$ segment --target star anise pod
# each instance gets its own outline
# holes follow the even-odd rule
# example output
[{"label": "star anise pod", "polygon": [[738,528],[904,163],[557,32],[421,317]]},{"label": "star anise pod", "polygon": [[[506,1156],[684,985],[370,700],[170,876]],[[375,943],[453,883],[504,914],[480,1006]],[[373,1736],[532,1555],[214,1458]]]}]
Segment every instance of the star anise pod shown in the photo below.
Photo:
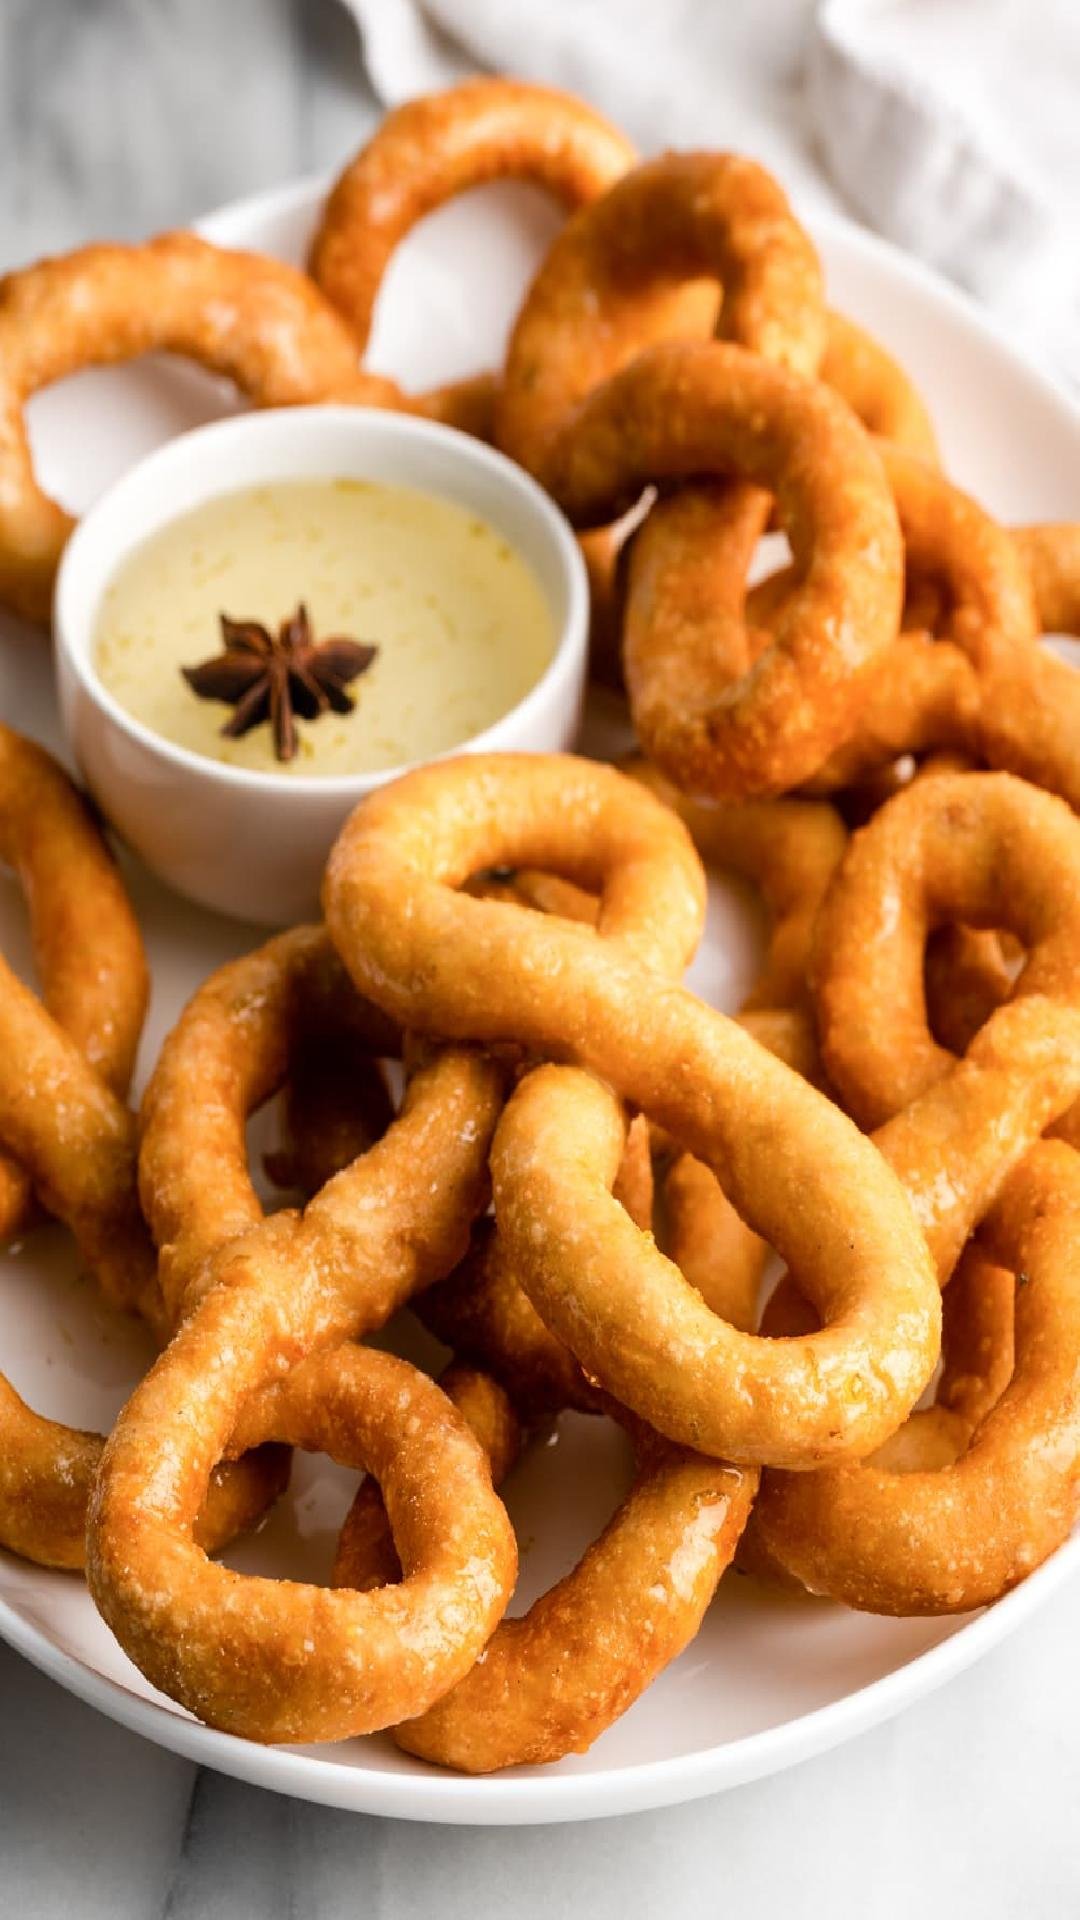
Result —
[{"label": "star anise pod", "polygon": [[328,709],[340,714],[351,712],[355,703],[346,686],[370,667],[378,652],[377,646],[338,636],[315,643],[305,605],[301,603],[292,616],[281,623],[276,638],[266,626],[254,621],[237,621],[220,614],[224,653],[180,671],[197,696],[225,702],[236,709],[222,730],[223,736],[237,739],[268,720],[272,729],[275,757],[287,763],[297,752],[296,716],[312,721]]}]

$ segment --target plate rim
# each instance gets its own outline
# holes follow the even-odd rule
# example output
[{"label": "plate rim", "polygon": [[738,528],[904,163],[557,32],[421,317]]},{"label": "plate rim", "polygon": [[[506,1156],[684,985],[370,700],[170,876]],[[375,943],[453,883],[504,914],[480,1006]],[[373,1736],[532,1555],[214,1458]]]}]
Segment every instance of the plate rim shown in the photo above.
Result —
[{"label": "plate rim", "polygon": [[[165,1703],[144,1697],[61,1646],[6,1598],[0,1595],[0,1639],[77,1699],[155,1744],[251,1784],[348,1811],[438,1823],[482,1826],[572,1822],[641,1811],[698,1799],[787,1769],[882,1723],[970,1666],[1003,1640],[1080,1569],[1080,1531],[1019,1586],[889,1672],[819,1707],[754,1732],[692,1753],[624,1764],[588,1774],[513,1770],[492,1776],[461,1776],[438,1769],[391,1771],[352,1765],[293,1748],[268,1747],[211,1729]],[[1080,402],[1054,372],[1031,362],[992,314],[922,261],[836,212],[812,211],[806,223],[814,239],[850,250],[878,273],[901,279],[972,328],[1080,431]],[[221,205],[190,224],[218,243],[241,247],[246,243],[234,227],[288,217],[326,193],[331,176],[319,174],[292,180]]]},{"label": "plate rim", "polygon": [[0,1597],[0,1638],[75,1697],[130,1730],[189,1760],[258,1786],[347,1811],[440,1824],[491,1826],[578,1822],[689,1802],[787,1770],[889,1720],[980,1660],[1080,1570],[1080,1533],[1076,1533],[1022,1583],[931,1647],[873,1681],[815,1709],[756,1732],[690,1754],[632,1763],[589,1775],[510,1771],[486,1776],[465,1776],[440,1770],[391,1772],[340,1763],[303,1750],[262,1745],[209,1727],[166,1704],[141,1696],[62,1648]]},{"label": "plate rim", "polygon": [[[1041,387],[1049,400],[1065,409],[1080,430],[1080,390],[1075,394],[1055,367],[1038,365],[1015,341],[1002,320],[972,294],[924,260],[838,210],[821,206],[799,215],[797,202],[794,209],[813,241],[849,247],[869,258],[875,266],[915,284],[923,293],[947,307],[1003,353],[1019,376]],[[268,220],[292,213],[314,199],[326,197],[336,178],[334,172],[316,171],[220,205],[191,220],[189,228],[216,244],[244,250],[244,240],[225,235],[234,222],[249,219]]]}]

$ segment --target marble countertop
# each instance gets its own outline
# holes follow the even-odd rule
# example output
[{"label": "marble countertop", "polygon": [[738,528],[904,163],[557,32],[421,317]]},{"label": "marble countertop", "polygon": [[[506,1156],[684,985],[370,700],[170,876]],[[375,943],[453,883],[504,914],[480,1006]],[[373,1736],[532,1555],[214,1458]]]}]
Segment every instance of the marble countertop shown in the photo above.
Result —
[{"label": "marble countertop", "polygon": [[382,1821],[290,1801],[197,1769],[117,1729],[0,1647],[0,1916],[90,1920],[345,1920],[418,1920],[437,1911],[442,1920],[559,1920],[577,1912],[595,1920],[649,1920],[664,1912],[685,1920],[715,1920],[718,1913],[811,1920],[825,1914],[866,1920],[1061,1920],[1077,1911],[1080,1882],[1076,1819],[1080,1787],[1080,1708],[1074,1584],[1049,1603],[1019,1636],[922,1705],[838,1751],[766,1781],[684,1807],[579,1825],[485,1830]]},{"label": "marble countertop", "polygon": [[[328,1920],[361,1912],[368,1920],[561,1915],[574,1910],[605,1920],[670,1911],[687,1920],[728,1912],[898,1920],[903,1916],[1064,1916],[1080,1906],[1080,1680],[1075,1621],[1080,1589],[1074,1581],[1002,1649],[899,1720],[788,1774],[680,1809],[556,1829],[469,1830],[383,1822],[288,1801],[204,1772],[105,1722],[0,1646],[0,1917],[221,1920]],[[93,237],[135,235],[185,219],[229,198],[344,159],[375,118],[351,21],[334,0],[2,0],[0,29],[0,268]]]}]

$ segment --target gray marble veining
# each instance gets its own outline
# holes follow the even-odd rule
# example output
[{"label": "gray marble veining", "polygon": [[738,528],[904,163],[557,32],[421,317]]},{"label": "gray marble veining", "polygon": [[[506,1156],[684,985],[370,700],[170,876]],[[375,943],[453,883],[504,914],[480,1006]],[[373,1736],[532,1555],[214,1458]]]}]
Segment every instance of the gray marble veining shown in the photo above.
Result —
[{"label": "gray marble veining", "polygon": [[361,141],[378,111],[364,78],[355,24],[336,0],[0,0],[0,266],[101,237],[134,237],[183,222],[221,202],[339,162]]},{"label": "gray marble veining", "polygon": [[713,1920],[721,1913],[872,1920],[967,1920],[1065,1920],[1080,1900],[1074,1813],[1080,1791],[1080,1684],[1075,1657],[1076,1583],[1050,1603],[1024,1633],[905,1716],[804,1767],[710,1800],[656,1813],[558,1828],[471,1829],[380,1821],[292,1801],[195,1769],[115,1728],[0,1648],[0,1917],[104,1920],[419,1920],[437,1912],[440,1920],[558,1920],[577,1912],[595,1920]]},{"label": "gray marble veining", "polygon": [[[331,1920],[359,1914],[366,1920],[473,1920],[589,1914],[589,1920],[629,1920],[668,1913],[689,1920],[742,1912],[802,1920],[825,1913],[879,1920],[1068,1915],[1080,1905],[1075,1809],[1080,1799],[1080,1695],[1074,1583],[992,1658],[893,1724],[789,1774],[669,1812],[557,1829],[468,1830],[382,1822],[288,1801],[204,1772],[114,1727],[0,1646],[0,1920],[148,1920]],[[363,79],[354,26],[334,0],[0,0],[0,267],[93,237],[149,233],[238,195],[341,160],[360,142],[377,109]]]}]

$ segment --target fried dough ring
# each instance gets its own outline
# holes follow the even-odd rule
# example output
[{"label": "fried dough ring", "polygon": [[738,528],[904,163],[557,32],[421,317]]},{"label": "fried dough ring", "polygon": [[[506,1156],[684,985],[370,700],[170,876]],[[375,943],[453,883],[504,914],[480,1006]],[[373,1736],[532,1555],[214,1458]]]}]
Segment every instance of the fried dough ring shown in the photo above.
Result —
[{"label": "fried dough ring", "polygon": [[767,1552],[812,1589],[867,1611],[902,1615],[951,1613],[991,1603],[1034,1570],[1068,1536],[1080,1503],[1080,1291],[1076,1264],[1080,1235],[1080,1156],[1062,1141],[1036,1145],[1010,1179],[985,1224],[980,1238],[993,1257],[1024,1277],[1015,1299],[1015,1363],[1003,1392],[989,1368],[986,1377],[967,1376],[974,1388],[960,1418],[960,1446],[942,1460],[925,1457],[925,1439],[910,1464],[895,1446],[882,1459],[806,1476],[766,1475],[755,1517],[756,1533]]},{"label": "fried dough ring", "polygon": [[[69,1225],[105,1300],[116,1307],[139,1312],[160,1340],[167,1322],[156,1281],[154,1257],[136,1202],[134,1119],[33,996],[0,962],[0,1045],[7,1068],[0,1080],[0,1137],[16,1154],[52,1213]],[[38,1564],[75,1569],[84,1566],[87,1501],[104,1445],[102,1437],[35,1414],[0,1376],[0,1543]],[[289,1465],[279,1449],[265,1449],[214,1474],[195,1518],[195,1536],[209,1552],[251,1525],[285,1484]],[[64,1114],[63,1138],[56,1137],[56,1110]]]},{"label": "fried dough ring", "polygon": [[821,379],[843,398],[870,432],[936,464],[938,454],[935,432],[927,408],[904,369],[870,333],[843,315],[831,309],[827,316],[826,348],[819,369]]},{"label": "fried dough ring", "polygon": [[[87,1511],[105,1443],[101,1435],[67,1426],[34,1413],[0,1375],[0,1546],[38,1565],[78,1572],[85,1566]],[[286,1449],[268,1444],[214,1472],[194,1525],[194,1540],[210,1554],[255,1525],[288,1483],[290,1458]]]},{"label": "fried dough ring", "polygon": [[[587,397],[647,346],[674,339],[701,338],[705,313],[715,313],[717,283],[724,288],[718,323],[720,333],[807,374],[815,369],[825,342],[818,258],[776,181],[755,162],[730,154],[670,153],[640,165],[566,225],[551,247],[526,297],[511,336],[497,411],[498,444],[547,485],[558,464],[559,442]],[[690,301],[686,288],[705,278],[712,283],[711,306],[704,306],[702,291]]]},{"label": "fried dough ring", "polygon": [[[483,1449],[430,1378],[392,1355],[348,1344],[307,1356],[270,1392],[243,1407],[232,1445],[247,1447],[275,1437],[375,1475],[387,1500],[404,1576],[392,1586],[365,1593],[241,1575],[207,1561],[201,1571],[202,1608],[175,1639],[177,1595],[188,1577],[194,1551],[179,1532],[162,1535],[158,1580],[147,1593],[127,1648],[164,1689],[211,1724],[262,1741],[324,1741],[372,1731],[423,1711],[468,1671],[492,1634],[512,1589],[518,1561],[511,1527],[495,1492]],[[190,1641],[200,1629],[207,1639],[196,1651]],[[214,1620],[222,1637],[215,1653]]]},{"label": "fried dough ring", "polygon": [[[327,1349],[379,1327],[411,1293],[446,1272],[463,1253],[470,1223],[487,1199],[487,1146],[502,1097],[502,1074],[492,1061],[464,1049],[446,1050],[413,1073],[401,1111],[377,1146],[324,1186],[302,1215],[284,1212],[262,1220],[247,1170],[243,1125],[249,1107],[271,1089],[284,1070],[289,1008],[314,977],[338,969],[322,929],[299,929],[220,971],[196,994],[163,1051],[145,1101],[141,1183],[147,1214],[160,1250],[163,1293],[182,1320],[169,1345],[128,1402],[105,1449],[89,1523],[87,1570],[94,1602],[146,1676],[213,1724],[262,1739],[325,1739],[372,1728],[390,1695],[366,1698],[362,1682],[367,1635],[380,1633],[378,1613],[325,1589],[250,1581],[212,1565],[191,1538],[190,1526],[215,1463],[257,1433],[291,1431],[290,1371],[312,1353],[316,1380]],[[514,1556],[508,1525],[500,1551],[484,1551],[472,1600],[486,1600],[486,1638],[513,1584]],[[466,1641],[448,1627],[436,1669],[446,1683]],[[368,1007],[372,1046],[385,1044],[386,1022]],[[355,1684],[339,1671],[343,1648],[351,1645]],[[404,1594],[395,1618],[405,1630]],[[396,1698],[391,1718],[410,1710]]]},{"label": "fried dough ring", "polygon": [[[489,1357],[501,1386],[490,1375],[453,1365],[441,1381],[488,1450],[497,1485],[513,1464],[522,1438],[513,1415],[525,1402],[535,1419],[569,1407],[614,1414],[626,1427],[635,1448],[636,1474],[630,1494],[575,1568],[520,1617],[500,1623],[480,1662],[433,1711],[394,1730],[398,1746],[421,1757],[472,1772],[557,1760],[569,1752],[584,1752],[692,1639],[745,1523],[758,1477],[671,1447],[590,1390],[568,1351],[542,1326],[488,1233],[480,1258],[416,1303],[427,1325],[435,1296],[442,1296],[436,1320],[442,1338],[459,1338]],[[362,1585],[397,1576],[377,1491],[363,1485],[342,1530],[334,1578]]]},{"label": "fried dough ring", "polygon": [[[981,710],[980,750],[991,765],[1003,767],[1058,793],[1080,812],[1080,669],[1041,646],[1035,648],[1030,658],[1007,657],[996,663]],[[1080,528],[1069,523],[1016,529],[1012,535],[1031,577],[1041,631],[1080,634]]]},{"label": "fried dough ring", "polygon": [[[167,1328],[152,1252],[137,1203],[135,1120],[109,1082],[126,1082],[141,1022],[147,981],[141,943],[117,873],[68,780],[43,751],[5,731],[0,736],[0,844],[15,863],[27,890],[37,951],[52,1013],[0,962],[0,1045],[6,1068],[0,1079],[0,1140],[15,1153],[14,1173],[24,1168],[49,1209],[68,1225],[106,1302],[139,1313],[160,1339]],[[37,1563],[75,1569],[83,1565],[86,1503],[103,1444],[101,1437],[37,1415],[0,1377],[0,1542]],[[288,1464],[279,1450],[269,1449],[214,1476],[197,1523],[198,1538],[211,1549],[250,1525],[284,1484]]]},{"label": "fried dough ring", "polygon": [[1013,528],[1013,536],[1031,576],[1041,630],[1045,633],[1080,635],[1080,523],[1046,523]]},{"label": "fried dough ring", "polygon": [[[1009,775],[967,773],[919,781],[896,796],[853,839],[818,921],[814,987],[820,1042],[829,1077],[860,1124],[874,1127],[900,1111],[954,1067],[954,1057],[933,1039],[926,1017],[923,956],[930,931],[945,923],[1009,928],[1028,951],[1013,994],[1042,1008],[1051,1027],[1058,1009],[1080,1008],[1080,824],[1061,801]],[[1009,1010],[1003,1007],[983,1028],[967,1055],[992,1045],[992,1028]],[[1030,1080],[1019,1072],[1015,1091],[1022,1102],[1030,1095]]]},{"label": "fried dough ring", "polygon": [[[660,553],[665,553],[664,594],[656,596],[671,618],[715,630],[716,611],[742,612],[749,628],[771,628],[793,584],[793,572],[785,568],[746,590],[745,580],[761,516],[737,518],[719,508],[731,485],[697,483],[658,500],[650,511],[654,574]],[[845,400],[869,431],[934,462],[937,458],[933,428],[922,401],[902,369],[870,335],[840,314],[830,310],[826,316],[826,345],[818,376]],[[625,545],[604,530],[580,536],[589,571],[594,613],[593,668],[601,679],[620,685],[619,651],[625,592]],[[937,700],[952,710],[958,673],[935,655]],[[757,649],[752,643],[727,659],[731,675],[745,671]],[[921,625],[918,618],[909,620],[905,604],[905,624]],[[919,662],[923,678],[930,672],[928,663]],[[929,687],[922,694],[923,704],[932,697]],[[737,342],[754,348],[753,338]],[[730,647],[733,634],[723,636]]]},{"label": "fried dough ring", "polygon": [[501,77],[481,77],[405,103],[384,118],[372,139],[346,167],[332,189],[312,246],[310,264],[313,277],[366,346],[381,285],[394,251],[416,224],[458,194],[497,180],[520,179],[545,189],[570,213],[598,198],[632,165],[636,154],[629,140],[593,108],[561,91]]},{"label": "fried dough ring", "polygon": [[[633,165],[636,153],[627,138],[591,107],[561,91],[500,77],[481,77],[403,104],[383,120],[374,136],[342,172],[331,191],[311,249],[310,268],[315,281],[352,326],[363,350],[368,344],[380,288],[395,249],[421,220],[461,193],[498,180],[523,180],[547,191],[569,213],[592,202]],[[419,405],[436,418],[489,440],[492,436],[497,381],[493,375],[479,375],[424,396]]]},{"label": "fried dough ring", "polygon": [[[80,1050],[91,1068],[119,1098],[127,1093],[148,997],[148,974],[139,930],[113,860],[84,802],[55,761],[40,747],[0,725],[0,861],[14,869],[28,906],[32,944],[44,1007]],[[0,1242],[13,1238],[28,1224],[31,1211],[30,1182],[17,1163],[0,1158]]]},{"label": "fried dough ring", "polygon": [[[954,1465],[932,1447],[950,1439],[946,1418],[915,1416],[876,1460],[810,1477],[767,1476],[749,1554],[855,1606],[900,1613],[960,1610],[995,1599],[1058,1544],[1074,1517],[1080,1426],[1070,1413],[1080,1361],[1080,1304],[1074,1252],[1080,1188],[1080,1160],[1065,1144],[1039,1145],[1038,1136],[1076,1101],[1080,1086],[1080,826],[1063,803],[1006,775],[941,775],[895,797],[854,840],[821,915],[817,990],[822,1046],[847,1097],[866,1121],[893,1113],[874,1137],[907,1186],[945,1282],[971,1230],[986,1219],[982,1239],[993,1260],[1020,1273],[1046,1254],[1039,1299],[1018,1302],[1015,1371],[1003,1395],[985,1391],[956,1396],[955,1412],[970,1422]],[[929,926],[954,921],[1014,927],[1029,950],[1011,1002],[992,1012],[958,1064],[929,1034],[923,997],[922,954]],[[789,1313],[771,1331],[804,1330],[805,1317]],[[841,1041],[836,1019],[842,995],[849,1032]]]},{"label": "fried dough ring", "polygon": [[[1011,1135],[988,1136],[989,1153],[972,1151],[965,1137],[976,1101],[994,1084],[995,1048],[989,1039],[984,1058],[960,1082],[944,1086],[911,1115],[882,1130],[877,1142],[905,1173],[929,1230],[942,1275],[947,1275],[968,1233],[994,1196],[1009,1167],[1078,1090],[1066,1033],[1055,1056],[1038,1058],[1039,1036],[1014,1016],[1000,1036],[1004,1057],[1014,1048],[1017,1066],[1035,1044],[1034,1097],[1015,1116]],[[720,855],[760,882],[775,916],[774,944],[783,967],[765,970],[778,986],[807,976],[819,904],[845,848],[846,836],[832,809],[819,802],[792,801],[701,806],[678,795],[674,804],[704,855]],[[716,1314],[749,1332],[757,1325],[757,1295],[769,1248],[740,1218],[709,1169],[687,1153],[668,1159],[662,1171],[666,1251]],[[497,1257],[484,1260],[471,1282],[450,1282],[426,1298],[421,1313],[442,1339],[497,1370],[497,1350],[476,1346],[477,1316],[523,1344],[526,1329],[532,1340],[530,1376],[551,1369],[566,1384],[554,1351],[567,1352],[547,1331]],[[941,995],[958,979],[965,991],[960,1052],[1013,985],[996,935],[950,924],[931,937],[926,957],[934,957]],[[786,1063],[817,1084],[821,1070],[807,1012],[799,1006],[789,1009],[758,1008],[737,1016],[741,1024]],[[547,875],[518,875],[517,890],[536,905],[595,923],[597,902]],[[938,1162],[932,1163],[929,1192],[918,1164],[921,1124],[950,1167],[949,1178],[937,1181]],[[647,763],[631,762],[636,777],[671,803],[672,791]],[[927,761],[919,780],[950,768]],[[447,1296],[434,1321],[428,1311],[440,1294]]]},{"label": "fried dough ring", "polygon": [[634,721],[646,752],[680,787],[718,799],[777,793],[809,776],[853,727],[853,712],[865,696],[867,668],[896,636],[901,596],[901,545],[896,516],[876,451],[845,407],[825,390],[730,346],[707,343],[653,348],[584,403],[549,475],[552,492],[576,524],[589,524],[619,509],[646,482],[731,470],[773,491],[800,570],[800,584],[787,603],[775,640],[739,679],[718,681],[716,658],[738,658],[745,643],[740,615],[725,640],[723,608],[707,634],[698,625],[654,624],[653,608],[663,608],[667,553],[649,543],[650,520],[635,538],[629,564],[624,659]]},{"label": "fried dough ring", "polygon": [[[550,251],[530,289],[512,335],[496,418],[500,445],[542,478],[559,434],[588,394],[647,346],[672,339],[705,337],[710,331],[808,375],[815,371],[825,343],[819,262],[777,183],[758,165],[734,155],[668,154],[643,164],[567,228]],[[597,552],[598,533],[585,536],[594,574],[607,585],[620,543]],[[760,533],[767,508],[742,496],[738,518]],[[689,559],[695,574],[702,565],[700,544]],[[662,520],[678,509],[661,503]],[[723,299],[717,320],[717,295],[722,285]],[[680,549],[692,546],[679,531]]]},{"label": "fried dough ring", "polygon": [[[867,1121],[889,1114],[873,1138],[908,1190],[944,1284],[971,1233],[991,1208],[1011,1172],[1050,1126],[1073,1139],[1080,1086],[1080,960],[1075,927],[1080,903],[1080,825],[1061,802],[1007,775],[940,775],[896,795],[855,839],[819,917],[815,996],[824,1055],[853,1109]],[[1031,949],[1008,1002],[993,1008],[960,1062],[935,1042],[926,1023],[921,950],[930,924],[958,919],[967,924],[1010,922]],[[858,1041],[839,1042],[835,1015],[846,990],[848,1020],[863,1023]],[[1052,889],[1041,906],[1037,899],[1032,866],[1041,857]],[[873,1004],[875,987],[892,995]]]},{"label": "fried dough ring", "polygon": [[480,1662],[428,1712],[394,1729],[396,1744],[421,1758],[475,1774],[523,1764],[541,1764],[586,1751],[693,1639],[738,1541],[756,1490],[758,1474],[669,1446],[638,1422],[629,1422],[637,1464],[633,1486],[614,1515],[571,1572],[539,1598],[524,1616],[501,1620]]},{"label": "fried dough ring", "polygon": [[332,935],[358,985],[415,1028],[505,1040],[587,1066],[714,1169],[740,1213],[786,1256],[830,1323],[824,1336],[778,1348],[725,1326],[620,1209],[609,1193],[624,1149],[624,1122],[608,1091],[583,1071],[545,1065],[521,1082],[499,1124],[492,1161],[496,1216],[513,1269],[547,1324],[616,1398],[678,1443],[749,1464],[766,1459],[800,1466],[873,1449],[913,1405],[937,1357],[940,1303],[926,1249],[893,1178],[843,1115],[734,1025],[626,953],[626,941],[453,892],[473,871],[504,865],[556,870],[600,893],[599,933],[634,901],[638,946],[656,966],[655,926],[667,934],[674,873],[700,898],[700,874],[675,816],[613,770],[563,757],[482,756],[449,761],[409,775],[371,796],[345,826],[328,863],[324,902]]},{"label": "fried dough ring", "polygon": [[853,738],[839,749],[809,785],[814,792],[851,785],[898,755],[944,748],[980,752],[983,744],[982,722],[994,676],[1013,667],[1026,676],[1037,664],[1035,608],[1030,583],[1010,534],[936,468],[912,454],[887,446],[883,452],[904,539],[908,581],[935,586],[942,606],[938,638],[917,631],[902,633],[874,670],[871,689]]},{"label": "fried dough ring", "polygon": [[[899,755],[961,750],[994,759],[993,734],[998,685],[1014,683],[1021,716],[1031,714],[1034,687],[1061,665],[1066,678],[1074,670],[1050,660],[1035,646],[1037,623],[1031,582],[1012,535],[932,465],[904,448],[881,446],[904,538],[907,581],[904,629],[874,668],[856,730],[805,785],[811,793],[829,793],[866,780]],[[758,584],[747,596],[746,617],[752,627],[774,628],[799,580],[796,568],[786,568]],[[1015,748],[1016,771],[1031,773],[1037,782],[1065,792],[1069,776],[1055,771],[1070,764],[1065,717],[1043,774],[1036,767],[1036,745]],[[934,636],[918,626],[923,618],[934,620]]]},{"label": "fried dough ring", "polygon": [[[500,179],[523,179],[546,190],[570,213],[595,199],[634,163],[635,151],[623,135],[592,109],[560,91],[487,76],[409,103],[388,115],[364,150],[348,165],[331,192],[311,253],[311,273],[367,346],[380,287],[395,249],[421,219],[463,191]],[[397,402],[486,441],[493,441],[499,375],[483,373],[434,390],[411,402],[399,393]],[[604,535],[582,541],[589,570],[594,622],[594,651],[603,654],[607,641],[608,607],[616,546]]]},{"label": "fried dough ring", "polygon": [[[726,338],[806,374],[814,373],[824,345],[824,315],[818,259],[775,180],[755,164],[734,155],[668,154],[642,165],[568,226],[549,252],[528,294],[512,335],[496,416],[499,444],[546,482],[559,437],[590,392],[628,363],[639,350],[660,341],[701,338],[716,329]],[[673,556],[665,605],[674,620],[709,624],[713,602],[740,581],[769,509],[758,491],[730,480],[704,488],[700,498],[656,503],[654,536]],[[583,535],[593,590],[595,647],[610,673],[622,591],[619,534],[608,530]],[[724,294],[716,320],[717,292]]]},{"label": "fried dough ring", "polygon": [[[376,1481],[369,1475],[357,1490],[339,1536],[332,1573],[333,1585],[365,1593],[398,1582],[403,1575],[384,1501]],[[492,1483],[498,1489],[519,1457],[524,1436],[510,1397],[489,1374],[454,1361],[442,1373],[437,1384],[473,1433],[487,1457]]]},{"label": "fried dough ring", "polygon": [[0,600],[31,619],[47,620],[54,574],[73,519],[43,492],[35,478],[24,416],[25,404],[35,392],[85,367],[117,364],[156,350],[180,354],[234,380],[243,393],[264,406],[281,406],[338,397],[388,404],[382,385],[360,374],[358,349],[346,325],[302,273],[268,257],[220,249],[191,233],[169,233],[140,246],[95,245],[27,267],[0,280]]}]

